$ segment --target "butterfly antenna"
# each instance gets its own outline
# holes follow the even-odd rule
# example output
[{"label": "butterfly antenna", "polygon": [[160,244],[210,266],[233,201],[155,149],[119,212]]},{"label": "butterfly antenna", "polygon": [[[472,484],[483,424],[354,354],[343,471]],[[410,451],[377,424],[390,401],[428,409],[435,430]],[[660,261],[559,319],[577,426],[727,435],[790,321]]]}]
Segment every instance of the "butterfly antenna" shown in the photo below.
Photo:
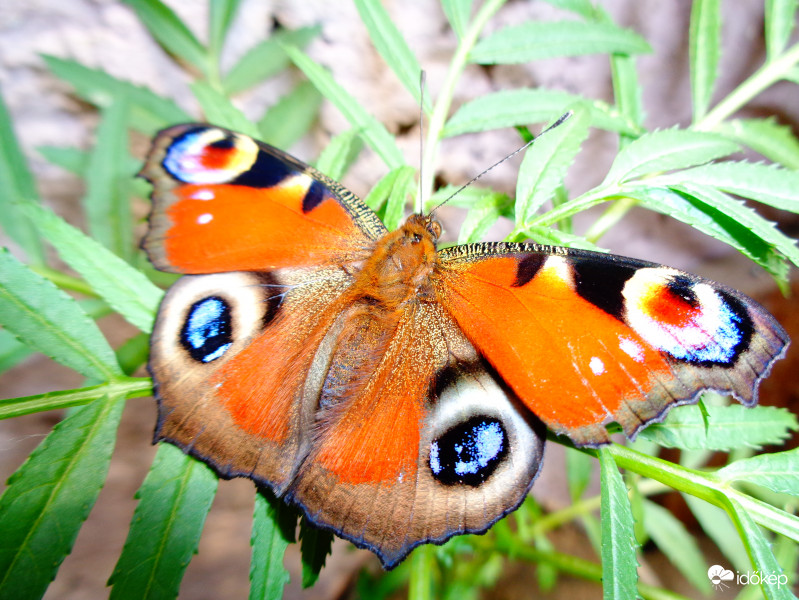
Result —
[{"label": "butterfly antenna", "polygon": [[443,201],[430,211],[430,216],[442,206],[484,175],[496,167],[532,145],[538,138],[560,125],[573,115],[573,111],[568,111],[555,122],[544,130],[537,136],[519,148],[498,161],[481,172],[463,185]]},{"label": "butterfly antenna", "polygon": [[426,72],[421,69],[420,78],[420,98],[419,121],[420,132],[419,135],[419,185],[417,201],[418,214],[423,214],[424,204],[422,197],[423,192],[422,188],[424,180],[423,174],[424,162],[424,133],[423,129],[424,119],[424,93],[426,77]]}]

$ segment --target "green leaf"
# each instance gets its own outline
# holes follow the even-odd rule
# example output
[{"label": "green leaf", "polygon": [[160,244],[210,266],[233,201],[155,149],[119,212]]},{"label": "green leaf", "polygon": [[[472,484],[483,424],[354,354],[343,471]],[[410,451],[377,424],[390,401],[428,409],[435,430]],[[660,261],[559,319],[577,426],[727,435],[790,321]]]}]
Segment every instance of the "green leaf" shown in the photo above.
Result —
[{"label": "green leaf", "polygon": [[306,134],[318,116],[318,111],[321,104],[322,98],[318,91],[309,82],[305,81],[298,85],[290,92],[282,97],[271,107],[267,111],[258,123],[258,128],[261,140],[276,147],[285,149],[290,147]]},{"label": "green leaf", "polygon": [[796,416],[782,408],[759,406],[748,408],[737,404],[728,406],[705,406],[709,414],[710,427],[706,429],[701,410],[696,406],[687,406],[671,411],[664,422],[651,425],[639,433],[640,438],[656,442],[662,446],[692,450],[704,449],[722,451],[728,451],[742,447],[758,449],[764,445],[783,443],[799,427]]},{"label": "green leaf", "polygon": [[[642,130],[645,116],[642,97],[642,88],[637,74],[635,57],[615,53],[611,58],[611,67],[614,95],[620,116],[633,126],[636,133]],[[619,129],[619,132],[629,136],[627,131]],[[603,127],[595,120],[594,125],[598,127]]]},{"label": "green leaf", "polygon": [[96,293],[132,324],[144,332],[151,333],[154,317],[163,294],[161,290],[151,283],[143,274],[90,238],[58,217],[50,211],[34,204],[28,204],[25,209],[34,221],[44,237],[57,249],[62,259],[85,279]]},{"label": "green leaf", "polygon": [[209,4],[210,13],[209,18],[209,52],[218,62],[220,53],[230,26],[238,10],[240,4],[240,0],[211,0]]},{"label": "green leaf", "polygon": [[769,60],[774,60],[784,49],[789,39],[796,22],[797,0],[765,0],[765,32],[767,56]]},{"label": "green leaf", "polygon": [[30,261],[40,265],[46,262],[42,243],[28,219],[20,213],[16,203],[22,200],[34,201],[38,199],[34,181],[13,129],[10,115],[0,94],[0,167],[0,181],[2,185],[0,195],[3,207],[0,211],[0,225],[6,234],[24,250]]},{"label": "green leaf", "polygon": [[332,138],[320,155],[316,163],[316,168],[323,173],[335,180],[341,179],[357,158],[363,148],[363,141],[356,130],[351,129]]},{"label": "green leaf", "polygon": [[722,509],[688,494],[681,494],[705,533],[722,553],[730,560],[734,568],[740,571],[748,570],[750,563],[744,547],[727,513]]},{"label": "green leaf", "polygon": [[295,531],[298,514],[295,510],[276,498],[269,490],[262,489],[256,494],[254,518],[251,542],[252,554],[250,569],[250,600],[270,600],[282,597],[285,586],[289,583],[290,576],[283,564],[284,554],[289,544],[295,541]]},{"label": "green leaf", "polygon": [[442,7],[451,27],[459,38],[463,38],[465,32],[468,26],[471,14],[473,2],[472,0],[442,0]]},{"label": "green leaf", "polygon": [[26,268],[5,249],[0,249],[0,324],[34,349],[89,377],[104,380],[112,379],[122,374],[113,352],[95,324],[80,308],[75,300],[38,275]]},{"label": "green leaf", "polygon": [[41,146],[36,149],[47,161],[71,173],[82,177],[85,173],[88,167],[90,160],[90,153],[87,151],[72,147]]},{"label": "green leaf", "polygon": [[131,260],[134,253],[132,230],[133,223],[130,205],[131,183],[134,173],[129,171],[127,124],[128,106],[127,101],[119,99],[109,106],[102,109],[102,117],[98,130],[96,143],[90,154],[88,167],[86,173],[86,194],[83,201],[89,228],[93,238],[120,257]]},{"label": "green leaf", "polygon": [[218,479],[211,469],[170,444],[161,443],[148,474],[136,495],[139,502],[134,513],[124,547],[108,583],[112,586],[111,600],[125,600],[176,597],[183,574],[197,548],[204,523],[217,489]]},{"label": "green leaf", "polygon": [[315,37],[320,33],[319,26],[290,30],[278,30],[268,39],[261,42],[252,48],[232,67],[223,79],[223,88],[228,95],[233,95],[249,88],[283,71],[288,66],[290,61],[282,46],[283,44],[303,48]]},{"label": "green leaf", "polygon": [[519,170],[516,191],[515,216],[517,228],[523,229],[525,225],[542,206],[554,195],[555,191],[562,183],[567,170],[589,133],[589,120],[587,111],[576,109],[570,117],[558,126],[537,137],[532,146],[528,148]]},{"label": "green leaf", "polygon": [[564,246],[606,253],[610,250],[598,246],[581,236],[572,234],[549,227],[531,226],[527,226],[521,233],[520,238],[524,239],[529,238],[540,244],[559,246]]},{"label": "green leaf", "polygon": [[616,157],[603,183],[621,182],[651,174],[695,166],[734,153],[739,149],[737,145],[716,134],[676,129],[670,129],[646,134],[624,147]]},{"label": "green leaf", "polygon": [[482,240],[487,232],[501,216],[511,216],[514,203],[506,194],[486,191],[484,196],[473,206],[469,210],[462,224],[459,232],[458,243],[463,244],[472,243]]},{"label": "green leaf", "polygon": [[[31,350],[8,331],[4,329],[0,329],[0,374],[12,368],[23,361],[32,354]],[[0,418],[2,418],[3,405],[4,401],[0,400]]]},{"label": "green leaf", "polygon": [[594,461],[593,457],[585,453],[572,448],[566,448],[566,473],[568,486],[572,502],[576,502],[582,497],[590,482],[593,474]]},{"label": "green leaf", "polygon": [[384,224],[391,232],[400,225],[405,213],[405,207],[410,197],[413,197],[416,190],[415,171],[412,167],[407,166],[399,169],[399,171],[388,198],[384,214],[382,215]]},{"label": "green leaf", "polygon": [[794,170],[799,170],[799,141],[794,135],[790,126],[778,124],[774,118],[766,119],[737,119],[723,122],[714,128],[714,131],[736,142],[747,146],[772,161]]},{"label": "green leaf", "polygon": [[[418,61],[405,41],[390,15],[380,2],[375,2],[371,0],[355,0],[355,5],[375,47],[381,56],[396,75],[400,82],[419,104],[421,100],[420,78],[421,70]],[[428,98],[425,98],[425,111],[429,112],[430,108]]]},{"label": "green leaf", "polygon": [[159,0],[122,0],[136,12],[139,19],[158,43],[168,52],[178,58],[194,66],[207,76],[209,72],[209,64],[207,50],[172,10]]},{"label": "green leaf", "polygon": [[210,123],[236,131],[257,139],[259,134],[258,129],[233,103],[229,98],[205,81],[195,81],[190,86],[194,95],[200,104],[206,121]]},{"label": "green leaf", "polygon": [[415,170],[408,166],[401,166],[388,172],[372,189],[363,201],[380,216],[385,224],[387,219],[397,223],[401,219],[407,196],[407,191],[408,181],[412,181]]},{"label": "green leaf", "polygon": [[692,5],[689,33],[689,46],[690,68],[693,108],[693,119],[695,123],[701,120],[707,112],[716,82],[721,46],[721,19],[720,0],[695,0]]},{"label": "green leaf", "polygon": [[627,489],[617,468],[612,456],[604,447],[598,451],[601,470],[601,546],[603,598],[607,600],[617,600],[637,598],[637,575],[636,544],[633,529],[633,518],[627,493]]},{"label": "green leaf", "polygon": [[573,12],[587,19],[594,19],[596,10],[591,1],[592,0],[542,0],[545,2],[559,8]]},{"label": "green leaf", "polygon": [[708,594],[713,590],[707,576],[708,566],[695,540],[687,531],[682,523],[670,512],[664,508],[648,500],[644,500],[644,525],[646,530],[658,547],[690,583],[704,594]]},{"label": "green leaf", "polygon": [[506,127],[526,126],[533,123],[546,121],[560,116],[570,107],[577,107],[589,113],[591,125],[605,130],[633,133],[634,129],[619,113],[605,103],[597,100],[589,101],[575,95],[560,91],[541,89],[519,89],[493,92],[464,103],[449,120],[444,128],[443,137],[449,137],[466,133],[481,132]]},{"label": "green leaf", "polygon": [[52,580],[60,564],[71,549],[80,528],[90,511],[105,480],[124,403],[120,397],[109,396],[76,411],[57,425],[20,468],[8,481],[8,486],[0,500],[0,589],[0,597],[19,600],[40,598]]},{"label": "green leaf", "polygon": [[326,557],[330,554],[333,537],[331,532],[318,529],[309,523],[306,518],[302,518],[300,525],[300,535],[302,562],[302,588],[308,588],[313,586],[319,576],[320,571],[325,565]]},{"label": "green leaf", "polygon": [[86,101],[98,107],[107,107],[120,99],[126,100],[130,106],[129,123],[132,127],[149,135],[166,125],[193,120],[172,101],[159,96],[147,88],[137,86],[117,79],[102,71],[88,68],[72,60],[67,60],[43,54],[43,58],[52,73],[72,85],[77,95]]},{"label": "green leaf", "polygon": [[643,38],[633,31],[621,28],[611,23],[569,21],[549,22],[535,22],[531,21],[515,26],[508,27],[492,34],[478,43],[469,54],[469,61],[480,64],[505,64],[526,62],[554,57],[612,53],[625,54],[639,54],[651,52],[651,48]]},{"label": "green leaf", "polygon": [[295,47],[285,46],[285,50],[296,66],[301,69],[318,90],[339,109],[352,126],[360,132],[366,142],[381,158],[388,167],[392,169],[404,165],[404,159],[394,139],[380,122],[366,112],[344,88],[334,81],[331,74]]},{"label": "green leaf", "polygon": [[152,394],[152,381],[148,378],[130,378],[125,380],[115,381],[94,386],[67,390],[50,392],[31,396],[6,399],[0,400],[0,419],[4,419],[48,410],[61,409],[88,404],[105,396],[126,398],[148,396]]},{"label": "green leaf", "polygon": [[746,459],[736,461],[718,471],[717,475],[726,481],[739,480],[757,484],[776,492],[799,496],[799,448],[787,451],[761,455]]}]

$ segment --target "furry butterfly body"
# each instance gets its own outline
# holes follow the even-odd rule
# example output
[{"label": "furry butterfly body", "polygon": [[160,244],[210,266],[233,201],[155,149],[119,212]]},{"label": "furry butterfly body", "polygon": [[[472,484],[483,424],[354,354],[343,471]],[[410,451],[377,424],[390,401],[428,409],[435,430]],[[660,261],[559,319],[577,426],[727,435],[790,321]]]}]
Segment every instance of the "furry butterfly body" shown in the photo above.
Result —
[{"label": "furry butterfly body", "polygon": [[704,389],[730,393],[747,406],[756,403],[758,383],[788,346],[787,334],[763,308],[740,292],[664,266],[627,258],[531,244],[487,243],[436,249],[440,226],[431,216],[413,215],[397,230],[389,233],[371,210],[339,184],[284,153],[239,134],[204,125],[179,125],[158,134],[142,173],[154,186],[152,216],[144,245],[157,268],[185,274],[165,295],[152,337],[150,366],[160,407],[155,440],[168,440],[211,465],[223,477],[246,476],[303,508],[311,521],[377,553],[386,568],[395,566],[415,546],[467,532],[481,532],[520,504],[532,485],[542,462],[545,426],[582,446],[607,443],[606,424],[616,421],[629,437],[676,405],[693,402]]}]

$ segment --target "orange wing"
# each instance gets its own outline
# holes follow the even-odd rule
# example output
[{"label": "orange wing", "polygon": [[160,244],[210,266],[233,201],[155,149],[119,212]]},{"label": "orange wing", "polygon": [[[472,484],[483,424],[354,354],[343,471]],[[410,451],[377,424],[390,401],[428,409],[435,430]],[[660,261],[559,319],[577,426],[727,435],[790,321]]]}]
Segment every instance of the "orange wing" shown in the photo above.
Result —
[{"label": "orange wing", "polygon": [[375,214],[358,198],[334,181],[314,169],[277,149],[240,134],[216,127],[187,123],[164,130],[156,138],[141,174],[154,185],[150,230],[142,243],[154,265],[161,270],[191,274],[265,270],[284,267],[340,265],[364,259],[386,230]]},{"label": "orange wing", "polygon": [[729,392],[746,405],[755,404],[758,382],[767,374],[772,363],[782,356],[789,340],[783,329],[763,308],[743,294],[689,274],[655,264],[596,253],[531,245],[498,243],[453,247],[440,252],[441,264],[436,282],[438,296],[465,334],[529,408],[555,432],[569,436],[577,445],[594,445],[609,441],[604,425],[615,420],[631,438],[646,424],[662,418],[671,406],[695,401],[702,390]]}]

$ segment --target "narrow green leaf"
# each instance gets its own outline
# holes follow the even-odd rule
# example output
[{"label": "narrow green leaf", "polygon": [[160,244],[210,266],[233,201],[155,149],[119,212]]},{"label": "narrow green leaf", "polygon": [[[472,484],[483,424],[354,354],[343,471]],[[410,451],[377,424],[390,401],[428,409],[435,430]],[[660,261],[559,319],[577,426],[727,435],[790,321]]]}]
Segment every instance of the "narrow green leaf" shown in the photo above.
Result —
[{"label": "narrow green leaf", "polygon": [[693,108],[693,119],[695,123],[701,120],[707,112],[715,85],[721,48],[721,19],[720,0],[695,0],[692,5],[689,33],[689,53]]},{"label": "narrow green leaf", "polygon": [[566,448],[566,473],[568,486],[572,502],[576,502],[580,499],[590,483],[593,474],[594,458],[585,453],[572,448]]},{"label": "narrow green leaf", "polygon": [[225,92],[230,96],[249,88],[281,72],[288,66],[290,61],[282,46],[283,44],[303,48],[315,37],[320,33],[319,26],[290,30],[281,29],[273,33],[270,38],[261,42],[249,50],[229,71],[224,78],[223,85]]},{"label": "narrow green leaf", "polygon": [[736,404],[728,406],[705,406],[709,414],[710,427],[706,428],[700,409],[696,406],[687,406],[671,411],[664,422],[651,425],[639,433],[640,438],[656,442],[662,446],[693,450],[704,449],[722,451],[727,451],[744,447],[758,449],[767,444],[781,444],[799,427],[796,416],[784,409],[773,407],[760,406],[748,408]]},{"label": "narrow green leaf", "polygon": [[[390,67],[407,91],[411,94],[418,104],[421,102],[420,91],[420,80],[421,68],[416,58],[399,31],[390,15],[381,3],[370,0],[355,0],[355,5],[375,47],[386,63]],[[425,97],[425,111],[430,112],[429,99]]]},{"label": "narrow green leaf", "polygon": [[409,198],[413,197],[416,190],[415,171],[411,166],[401,167],[387,200],[383,221],[387,228],[392,231],[400,225],[405,213],[405,207]]},{"label": "narrow green leaf", "polygon": [[150,378],[130,378],[124,380],[116,381],[88,387],[52,392],[30,396],[6,399],[0,400],[0,419],[4,419],[48,410],[61,409],[88,404],[105,396],[126,398],[148,396],[152,393],[152,384]]},{"label": "narrow green leaf", "polygon": [[673,176],[667,176],[657,179],[668,185],[682,182],[704,186],[708,186],[790,212],[799,212],[799,171],[780,168],[774,165],[759,164],[742,161],[731,161],[720,163],[713,163],[690,169],[684,170]]},{"label": "narrow green leaf", "polygon": [[637,575],[636,544],[633,529],[633,518],[625,485],[612,456],[604,447],[598,451],[601,470],[601,546],[603,597],[606,600],[632,599],[637,597]]},{"label": "narrow green leaf", "polygon": [[83,176],[87,169],[90,161],[90,156],[89,152],[78,148],[68,147],[43,146],[35,148],[47,161],[75,175]]},{"label": "narrow green leaf", "polygon": [[732,154],[739,149],[737,145],[716,134],[676,129],[669,129],[646,134],[624,147],[614,161],[603,183],[620,182],[655,173],[699,165]]},{"label": "narrow green leaf", "polygon": [[26,210],[31,216],[44,237],[57,249],[62,259],[85,279],[96,293],[132,324],[144,332],[151,333],[154,316],[164,292],[154,285],[140,272],[93,240],[67,223],[50,211],[34,204],[27,204]]},{"label": "narrow green leaf", "polygon": [[[32,352],[26,345],[21,342],[12,334],[4,329],[0,329],[0,374],[1,374],[25,360]],[[0,418],[3,418],[2,414],[3,401],[0,400]]]},{"label": "narrow green leaf", "polygon": [[0,500],[0,584],[0,597],[20,600],[40,598],[52,580],[60,564],[71,549],[79,530],[91,509],[105,480],[124,403],[120,397],[111,396],[96,401],[76,411],[57,425],[14,475],[9,478],[8,486]]},{"label": "narrow green leaf", "polygon": [[738,502],[731,498],[728,501],[732,508],[732,518],[736,525],[751,561],[754,569],[760,573],[767,576],[762,578],[761,589],[765,598],[769,600],[795,600],[795,597],[786,583],[787,577],[771,551],[771,545],[755,522]]},{"label": "narrow green leaf", "polygon": [[46,262],[42,243],[27,217],[21,214],[16,203],[22,200],[34,201],[38,199],[34,182],[12,126],[11,117],[0,93],[0,166],[0,199],[4,205],[0,213],[0,225],[6,234],[23,249],[31,262],[40,265]]},{"label": "narrow green leaf", "polygon": [[335,180],[340,180],[355,161],[363,148],[363,140],[355,129],[351,129],[333,137],[323,150],[316,162],[316,168]]},{"label": "narrow green leaf", "polygon": [[[611,70],[614,95],[620,116],[633,126],[634,132],[642,131],[645,115],[642,97],[642,88],[637,74],[635,57],[615,53],[611,58]],[[629,137],[629,132],[618,128],[619,132]],[[601,127],[598,121],[593,121],[594,126]]]},{"label": "narrow green leaf", "polygon": [[542,0],[545,2],[559,8],[573,12],[588,19],[593,19],[595,16],[595,8],[590,0]]},{"label": "narrow green leaf", "polygon": [[238,10],[240,4],[240,0],[211,0],[209,4],[210,13],[209,18],[209,52],[218,62],[220,53],[230,26]]},{"label": "narrow green leaf", "polygon": [[102,117],[97,133],[96,143],[90,154],[89,163],[86,173],[86,184],[87,188],[83,203],[87,218],[88,226],[93,238],[120,257],[130,260],[134,253],[132,230],[133,223],[130,205],[130,184],[135,172],[128,171],[129,165],[127,126],[128,104],[125,99],[118,99],[110,105],[102,109]]},{"label": "narrow green leaf", "polygon": [[722,509],[688,494],[681,494],[705,533],[714,543],[719,550],[730,560],[734,568],[740,571],[748,570],[750,563],[745,549],[727,513]]},{"label": "narrow green leaf", "polygon": [[482,240],[487,232],[501,216],[512,216],[514,204],[510,197],[505,194],[492,192],[487,192],[475,205],[470,208],[460,228],[458,240],[458,244],[467,244]]},{"label": "narrow green leaf", "polygon": [[176,598],[183,574],[197,548],[204,523],[217,489],[218,479],[211,469],[203,463],[188,456],[171,444],[161,443],[148,474],[135,497],[139,499],[122,553],[108,582],[112,587],[110,598],[114,600],[126,600],[160,598]]},{"label": "narrow green leaf", "polygon": [[113,352],[95,324],[80,308],[75,300],[38,275],[26,268],[5,249],[0,249],[0,324],[31,347],[74,369],[88,377],[104,380],[112,379],[122,374]]},{"label": "narrow green leaf", "polygon": [[444,128],[443,137],[450,137],[461,134],[486,131],[506,127],[524,126],[557,118],[564,114],[569,107],[577,107],[589,113],[591,125],[598,128],[632,134],[635,130],[625,118],[614,109],[601,101],[587,101],[579,96],[560,91],[541,89],[518,89],[493,92],[464,103],[449,120]]},{"label": "narrow green leaf", "polygon": [[86,101],[98,107],[107,107],[119,99],[125,99],[130,106],[129,124],[134,128],[149,135],[166,125],[193,120],[172,101],[161,97],[145,87],[140,87],[117,79],[102,71],[88,68],[74,61],[47,55],[42,56],[52,73],[72,85],[77,95]]},{"label": "narrow green leaf", "polygon": [[765,0],[765,33],[767,56],[769,60],[775,59],[784,49],[787,44],[796,21],[797,0]]},{"label": "narrow green leaf", "polygon": [[757,484],[776,492],[799,496],[799,449],[791,450],[777,453],[760,455],[747,459],[736,461],[718,471],[717,475],[726,481],[739,480]]},{"label": "narrow green leaf", "polygon": [[537,243],[546,245],[563,246],[607,253],[608,249],[600,247],[581,236],[572,234],[550,227],[528,226],[521,233],[520,239],[531,239]]},{"label": "narrow green leaf", "polygon": [[295,530],[298,515],[296,511],[277,498],[269,490],[261,490],[256,494],[254,518],[251,541],[252,551],[250,570],[250,600],[269,600],[281,598],[285,587],[289,582],[290,576],[283,564],[284,554],[289,544],[295,541]]},{"label": "narrow green leaf", "polygon": [[139,19],[158,43],[168,52],[178,58],[194,66],[207,76],[209,72],[209,68],[207,50],[187,27],[170,8],[159,0],[122,0],[135,11]]},{"label": "narrow green leaf", "polygon": [[366,112],[344,88],[334,81],[330,73],[316,63],[295,47],[285,46],[285,50],[296,66],[301,69],[318,90],[339,109],[352,126],[359,131],[367,143],[381,158],[388,167],[392,169],[404,165],[404,159],[394,139],[380,122]]},{"label": "narrow green leaf", "polygon": [[625,54],[639,54],[651,52],[651,48],[643,38],[633,31],[619,27],[611,23],[584,22],[576,21],[542,22],[529,21],[520,25],[508,27],[494,33],[479,42],[473,49],[469,56],[469,61],[480,64],[506,64],[527,62],[554,57],[612,53]]},{"label": "narrow green leaf", "polygon": [[578,108],[573,111],[573,115],[557,127],[538,137],[533,145],[527,149],[519,171],[516,189],[515,215],[517,228],[523,229],[537,211],[554,195],[555,191],[562,183],[567,170],[589,133],[589,121],[588,112]]},{"label": "narrow green leaf", "polygon": [[318,111],[321,104],[322,98],[318,91],[309,82],[305,81],[296,86],[292,91],[282,97],[271,107],[267,111],[258,123],[258,128],[261,140],[279,148],[286,149],[290,147],[306,134],[318,116]]},{"label": "narrow green leaf", "polygon": [[644,525],[646,530],[658,547],[690,583],[702,593],[708,594],[713,590],[707,575],[708,566],[695,540],[688,532],[685,527],[674,515],[664,508],[648,500],[644,500]]},{"label": "narrow green leaf", "polygon": [[790,126],[778,124],[774,118],[766,119],[737,119],[726,121],[715,127],[714,131],[736,142],[749,147],[774,162],[794,170],[799,170],[799,141],[794,135]]},{"label": "narrow green leaf", "polygon": [[373,187],[364,199],[364,202],[374,211],[380,213],[385,214],[385,204],[389,197],[397,179],[404,170],[411,167],[406,166],[401,166],[390,171],[379,180]]},{"label": "narrow green leaf", "polygon": [[201,107],[206,121],[252,137],[257,139],[259,134],[256,126],[233,104],[232,100],[213,87],[207,81],[195,81],[190,86],[194,95]]},{"label": "narrow green leaf", "polygon": [[462,38],[468,26],[471,15],[473,0],[442,0],[442,7],[451,27],[455,32],[458,38]]},{"label": "narrow green leaf", "polygon": [[324,567],[327,557],[330,553],[334,534],[328,531],[321,530],[308,523],[307,519],[302,517],[300,527],[300,536],[302,563],[302,588],[308,588],[313,586],[319,576],[320,571]]}]

